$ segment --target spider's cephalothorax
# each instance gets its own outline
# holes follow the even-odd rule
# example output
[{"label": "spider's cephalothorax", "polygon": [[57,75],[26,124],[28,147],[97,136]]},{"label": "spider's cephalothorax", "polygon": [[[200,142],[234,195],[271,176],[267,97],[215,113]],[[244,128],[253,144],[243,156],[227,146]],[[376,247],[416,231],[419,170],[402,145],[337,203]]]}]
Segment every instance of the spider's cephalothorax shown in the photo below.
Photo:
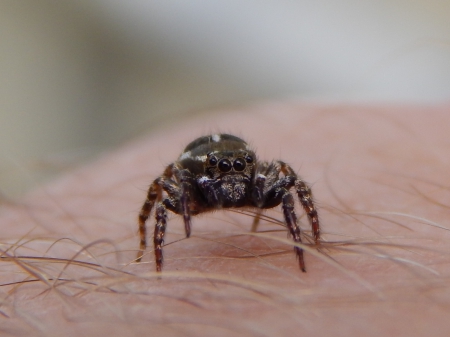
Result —
[{"label": "spider's cephalothorax", "polygon": [[[238,137],[226,134],[216,134],[196,139],[187,146],[176,162],[169,165],[161,176],[154,180],[148,191],[146,200],[139,215],[140,248],[136,261],[140,261],[146,248],[146,228],[145,223],[155,205],[156,224],[154,234],[154,247],[157,271],[161,271],[163,261],[162,248],[167,222],[167,210],[183,216],[185,226],[186,236],[190,237],[191,223],[191,216],[201,213],[222,208],[251,207],[262,209],[273,208],[281,203],[286,224],[295,242],[301,243],[300,230],[294,210],[294,199],[289,189],[294,188],[310,221],[315,242],[319,243],[320,231],[317,212],[313,203],[310,188],[296,174],[291,167],[282,161],[264,162],[257,161],[255,153],[248,147],[247,143]],[[295,247],[301,270],[305,271],[302,248]]]}]

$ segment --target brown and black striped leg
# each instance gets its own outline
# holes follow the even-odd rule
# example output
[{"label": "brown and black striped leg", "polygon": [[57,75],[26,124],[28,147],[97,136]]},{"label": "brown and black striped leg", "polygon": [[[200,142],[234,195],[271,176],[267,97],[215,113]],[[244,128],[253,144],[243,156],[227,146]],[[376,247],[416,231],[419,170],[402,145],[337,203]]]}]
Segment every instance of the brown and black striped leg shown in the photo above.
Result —
[{"label": "brown and black striped leg", "polygon": [[[188,183],[183,183],[181,188],[172,179],[166,179],[162,184],[162,188],[168,195],[168,197],[163,199],[157,206],[155,212],[156,223],[154,233],[154,248],[156,267],[157,272],[162,271],[163,259],[163,253],[162,246],[163,246],[167,223],[167,210],[173,211],[175,213],[184,215],[183,216],[185,224],[186,236],[190,237],[190,222],[189,195],[190,187]],[[183,185],[188,184],[187,187]]]},{"label": "brown and black striped leg", "polygon": [[140,248],[138,252],[136,261],[140,262],[147,246],[146,235],[146,222],[157,199],[161,199],[161,188],[160,184],[161,178],[158,178],[153,182],[148,191],[146,200],[143,205],[139,214],[138,220],[139,224]]},{"label": "brown and black striped leg", "polygon": [[149,216],[156,201],[160,201],[162,198],[162,186],[165,180],[166,179],[170,179],[173,175],[173,169],[174,165],[170,163],[166,168],[163,175],[153,181],[148,190],[146,199],[143,205],[139,214],[138,220],[139,228],[140,244],[140,248],[137,254],[136,262],[140,262],[147,246],[146,233],[146,222]]},{"label": "brown and black striped leg", "polygon": [[167,212],[166,208],[162,203],[158,203],[155,213],[156,215],[156,223],[154,233],[154,248],[156,267],[156,271],[159,272],[161,271],[163,262],[163,258],[162,245],[164,241],[164,237],[166,229],[167,223]]},{"label": "brown and black striped leg", "polygon": [[[301,238],[300,228],[297,224],[297,220],[294,209],[294,200],[292,196],[288,191],[289,190],[284,189],[284,194],[282,198],[282,207],[285,220],[287,226],[293,238],[296,243],[302,243]],[[299,266],[302,271],[306,273],[306,269],[303,254],[303,249],[296,246],[294,250],[299,261]]]},{"label": "brown and black striped leg", "polygon": [[319,223],[318,214],[313,202],[310,188],[306,185],[307,184],[303,181],[299,179],[295,181],[295,185],[298,195],[301,204],[310,221],[312,229],[314,240],[317,245],[320,239],[320,228]]},{"label": "brown and black striped leg", "polygon": [[311,190],[305,182],[298,178],[296,174],[291,167],[283,162],[279,162],[281,165],[281,172],[287,176],[291,176],[296,177],[295,183],[295,187],[302,206],[304,210],[307,215],[312,228],[313,237],[314,237],[315,244],[318,244],[320,239],[320,229],[318,215],[317,211],[315,208],[312,198]]}]

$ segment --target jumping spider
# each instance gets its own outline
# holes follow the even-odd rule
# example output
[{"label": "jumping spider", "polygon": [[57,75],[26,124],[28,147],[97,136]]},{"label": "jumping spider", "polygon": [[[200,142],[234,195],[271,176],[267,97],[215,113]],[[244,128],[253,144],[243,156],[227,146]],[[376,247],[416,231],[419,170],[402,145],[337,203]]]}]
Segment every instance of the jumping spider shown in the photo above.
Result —
[{"label": "jumping spider", "polygon": [[[139,217],[140,248],[136,261],[141,260],[147,245],[145,224],[156,202],[155,214],[156,222],[153,238],[157,272],[161,271],[163,262],[162,246],[166,229],[168,210],[183,216],[186,236],[190,237],[191,227],[191,216],[222,208],[252,207],[261,210],[275,207],[281,203],[285,222],[295,242],[301,243],[300,230],[294,210],[294,199],[289,190],[294,188],[309,219],[316,245],[320,238],[320,232],[318,215],[312,200],[311,191],[307,184],[298,177],[291,167],[281,161],[266,162],[258,161],[254,152],[250,149],[245,141],[235,136],[227,134],[216,134],[197,138],[187,146],[176,162],[167,166],[163,174],[154,180],[148,190],[147,197],[141,209]],[[295,252],[298,258],[300,269],[306,272],[303,254],[301,247],[295,247]]]}]

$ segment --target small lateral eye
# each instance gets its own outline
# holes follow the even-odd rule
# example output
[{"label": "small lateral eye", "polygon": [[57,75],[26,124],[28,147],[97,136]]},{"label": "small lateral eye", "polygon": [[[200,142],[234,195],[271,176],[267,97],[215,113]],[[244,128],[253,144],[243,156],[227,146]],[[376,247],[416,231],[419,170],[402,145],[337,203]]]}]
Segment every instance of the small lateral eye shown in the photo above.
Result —
[{"label": "small lateral eye", "polygon": [[211,166],[215,166],[217,163],[217,158],[215,156],[211,156],[209,159],[209,163]]},{"label": "small lateral eye", "polygon": [[253,163],[253,159],[254,160],[252,156],[248,155],[245,157],[245,161],[250,164],[251,163]]},{"label": "small lateral eye", "polygon": [[246,165],[246,163],[244,159],[242,158],[238,158],[234,161],[233,166],[234,170],[237,171],[243,171],[245,169]]},{"label": "small lateral eye", "polygon": [[225,172],[229,172],[231,170],[232,166],[231,162],[227,159],[222,159],[221,161],[220,159],[218,166],[220,171]]}]

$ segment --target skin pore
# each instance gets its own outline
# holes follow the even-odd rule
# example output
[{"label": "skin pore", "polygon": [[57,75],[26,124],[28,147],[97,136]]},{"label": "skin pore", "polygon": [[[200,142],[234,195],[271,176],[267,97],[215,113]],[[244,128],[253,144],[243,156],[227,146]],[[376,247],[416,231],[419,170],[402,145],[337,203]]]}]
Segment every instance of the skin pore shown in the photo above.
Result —
[{"label": "skin pore", "polygon": [[[0,215],[2,266],[0,276],[0,330],[4,335],[69,336],[90,335],[237,336],[447,336],[450,331],[447,317],[450,307],[448,282],[450,259],[450,226],[448,219],[450,200],[448,167],[448,107],[374,106],[320,106],[289,103],[267,103],[223,110],[196,116],[125,145],[90,164],[73,170],[16,201],[3,200]],[[279,207],[264,213],[256,233],[250,232],[254,214],[219,211],[192,217],[192,237],[185,239],[181,217],[170,214],[164,248],[165,260],[162,274],[156,274],[152,247],[148,247],[140,264],[134,262],[139,245],[137,217],[149,184],[177,157],[188,143],[199,136],[218,132],[235,134],[248,142],[262,160],[282,160],[290,164],[300,177],[310,184],[319,215],[323,242],[318,251],[311,240],[311,229],[299,203],[296,210],[303,233],[306,273],[300,272],[293,250],[293,242],[281,221],[283,217]],[[150,243],[155,221],[152,214],[147,222]]]}]

